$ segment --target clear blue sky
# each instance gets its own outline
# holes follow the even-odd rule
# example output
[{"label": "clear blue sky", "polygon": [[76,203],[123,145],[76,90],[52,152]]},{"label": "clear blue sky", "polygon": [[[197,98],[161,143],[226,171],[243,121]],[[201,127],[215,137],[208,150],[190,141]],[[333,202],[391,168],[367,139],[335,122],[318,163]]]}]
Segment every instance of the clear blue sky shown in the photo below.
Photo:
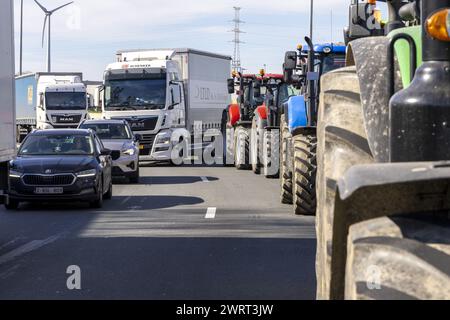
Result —
[{"label": "clear blue sky", "polygon": [[[257,72],[265,63],[269,72],[280,72],[285,51],[294,49],[309,31],[309,0],[164,0],[75,0],[75,4],[55,13],[52,19],[52,57],[53,71],[82,71],[86,80],[101,80],[103,71],[106,65],[114,60],[116,50],[135,48],[157,48],[190,47],[229,55],[233,54],[233,34],[227,31],[233,29],[232,20],[234,16],[233,6],[242,6],[241,17],[246,23],[241,26],[243,30],[241,52],[243,66],[251,72]],[[41,37],[44,14],[32,0],[24,0],[24,70],[36,72],[45,70],[45,50],[41,46]],[[349,0],[315,0],[315,42],[342,41],[343,28],[347,22]],[[19,14],[20,0],[14,0],[16,7],[16,56],[18,57]],[[49,10],[67,2],[66,0],[40,0]],[[333,25],[330,24],[333,11]]]}]

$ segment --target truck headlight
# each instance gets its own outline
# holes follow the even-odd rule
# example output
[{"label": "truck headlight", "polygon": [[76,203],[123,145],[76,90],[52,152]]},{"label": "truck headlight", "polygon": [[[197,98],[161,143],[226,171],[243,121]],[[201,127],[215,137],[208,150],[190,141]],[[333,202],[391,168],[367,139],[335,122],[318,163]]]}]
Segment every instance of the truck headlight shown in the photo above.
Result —
[{"label": "truck headlight", "polygon": [[130,156],[132,156],[136,154],[136,150],[133,148],[128,148],[130,149],[122,150],[122,154]]},{"label": "truck headlight", "polygon": [[94,177],[98,174],[97,173],[96,169],[90,169],[92,170],[88,170],[82,171],[76,174],[78,178],[81,178]]},{"label": "truck headlight", "polygon": [[11,170],[10,169],[9,176],[11,178],[20,179],[22,177],[22,173],[17,171]]},{"label": "truck headlight", "polygon": [[169,137],[164,137],[159,140],[159,144],[170,144],[171,138]]}]

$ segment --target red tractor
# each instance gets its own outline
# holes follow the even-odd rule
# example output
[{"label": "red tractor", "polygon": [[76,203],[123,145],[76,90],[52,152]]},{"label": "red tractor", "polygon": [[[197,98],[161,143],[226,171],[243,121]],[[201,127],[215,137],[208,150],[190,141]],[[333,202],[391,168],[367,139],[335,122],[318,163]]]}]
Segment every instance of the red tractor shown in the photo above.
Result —
[{"label": "red tractor", "polygon": [[260,75],[253,75],[233,74],[233,78],[228,80],[228,84],[229,94],[237,94],[237,103],[232,104],[224,110],[222,120],[222,131],[224,142],[224,150],[223,154],[224,165],[234,165],[239,170],[247,170],[253,168],[256,173],[259,173],[262,163],[262,148],[259,147],[263,141],[264,131],[267,125],[267,121],[270,113],[267,105],[266,98],[273,95],[273,88],[283,79],[283,75],[265,75],[263,70]]}]

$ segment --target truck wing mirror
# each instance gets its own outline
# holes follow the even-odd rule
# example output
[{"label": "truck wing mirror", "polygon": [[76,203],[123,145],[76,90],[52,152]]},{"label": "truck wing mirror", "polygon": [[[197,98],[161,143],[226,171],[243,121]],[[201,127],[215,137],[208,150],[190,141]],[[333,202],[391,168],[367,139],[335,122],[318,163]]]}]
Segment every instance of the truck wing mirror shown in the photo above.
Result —
[{"label": "truck wing mirror", "polygon": [[227,81],[228,89],[228,93],[230,94],[234,94],[235,92],[235,84],[234,79],[228,79]]},{"label": "truck wing mirror", "polygon": [[284,71],[283,72],[283,81],[288,84],[291,84],[293,81],[293,70],[288,70],[284,69],[284,67],[283,66]]},{"label": "truck wing mirror", "polygon": [[291,71],[295,69],[296,69],[297,63],[297,52],[295,51],[289,51],[285,53],[284,71]]}]

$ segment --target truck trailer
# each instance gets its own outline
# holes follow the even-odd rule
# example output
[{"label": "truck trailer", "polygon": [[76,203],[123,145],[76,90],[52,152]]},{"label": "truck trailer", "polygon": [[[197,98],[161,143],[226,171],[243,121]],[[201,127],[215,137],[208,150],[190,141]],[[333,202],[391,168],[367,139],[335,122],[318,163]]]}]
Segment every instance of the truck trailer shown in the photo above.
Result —
[{"label": "truck trailer", "polygon": [[76,73],[60,72],[58,73],[35,73],[23,75],[16,77],[16,111],[17,133],[20,142],[30,132],[34,129],[48,129],[71,128],[77,128],[80,122],[88,118],[88,101],[86,88],[82,81],[82,73]]},{"label": "truck trailer", "polygon": [[107,66],[104,76],[103,119],[123,119],[129,122],[134,132],[141,136],[141,148],[140,152],[141,160],[154,161],[170,161],[174,143],[171,137],[176,129],[185,129],[192,136],[194,131],[203,133],[209,129],[220,129],[223,109],[230,104],[230,99],[227,89],[227,79],[231,71],[231,57],[192,49],[154,49],[150,50],[134,50],[118,51],[117,56],[117,61]]},{"label": "truck trailer", "polygon": [[16,153],[15,132],[15,118],[14,79],[14,43],[13,0],[7,0],[2,3],[3,7],[0,11],[0,203],[5,203],[7,200],[5,195],[8,187],[8,173],[9,161],[12,160]]}]

